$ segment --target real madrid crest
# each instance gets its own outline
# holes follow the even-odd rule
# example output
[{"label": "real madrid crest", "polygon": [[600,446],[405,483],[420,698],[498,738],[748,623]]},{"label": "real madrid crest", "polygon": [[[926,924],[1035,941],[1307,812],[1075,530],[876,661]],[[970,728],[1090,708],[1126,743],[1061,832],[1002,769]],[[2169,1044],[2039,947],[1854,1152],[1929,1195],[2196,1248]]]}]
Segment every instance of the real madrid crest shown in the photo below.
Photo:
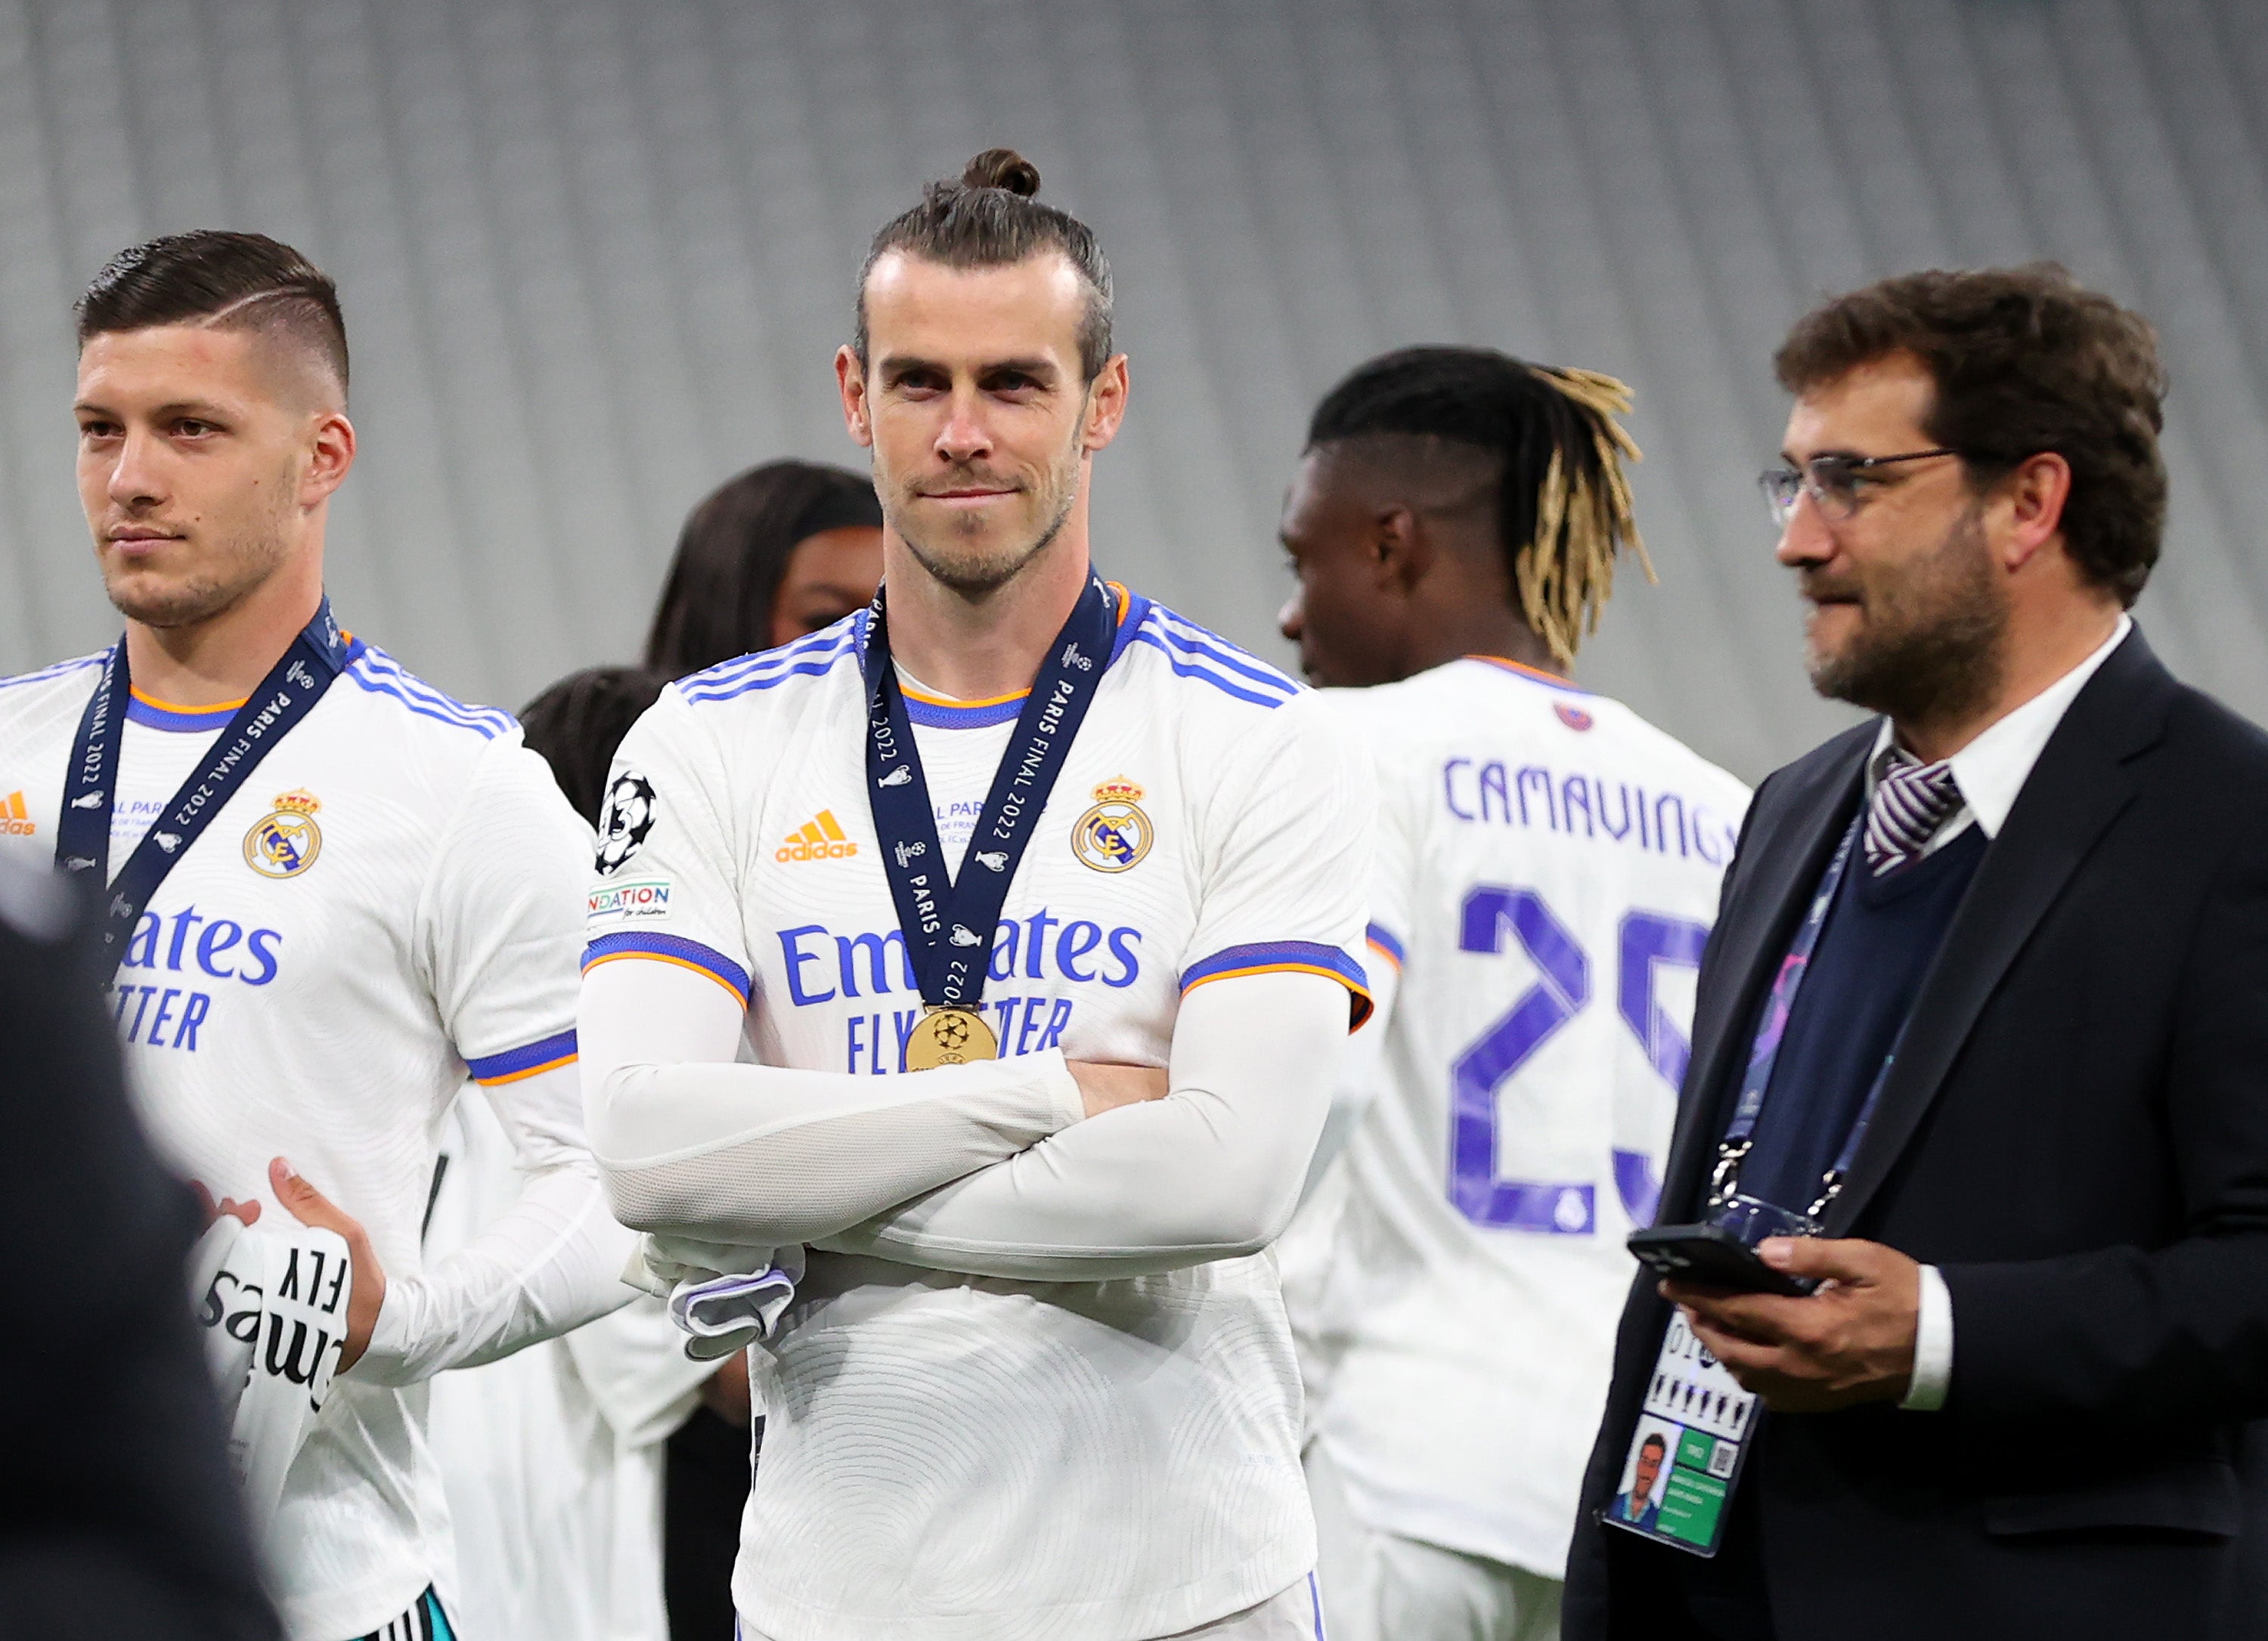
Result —
[{"label": "real madrid crest", "polygon": [[302,789],[277,795],[275,810],[255,823],[246,835],[243,848],[246,863],[263,876],[279,879],[295,877],[313,864],[321,848],[321,833],[313,816],[320,806],[319,798]]},{"label": "real madrid crest", "polygon": [[1106,782],[1093,789],[1096,803],[1078,820],[1071,831],[1071,848],[1081,863],[1094,870],[1113,873],[1129,870],[1143,859],[1153,843],[1153,825],[1139,806],[1145,790],[1121,776]]}]

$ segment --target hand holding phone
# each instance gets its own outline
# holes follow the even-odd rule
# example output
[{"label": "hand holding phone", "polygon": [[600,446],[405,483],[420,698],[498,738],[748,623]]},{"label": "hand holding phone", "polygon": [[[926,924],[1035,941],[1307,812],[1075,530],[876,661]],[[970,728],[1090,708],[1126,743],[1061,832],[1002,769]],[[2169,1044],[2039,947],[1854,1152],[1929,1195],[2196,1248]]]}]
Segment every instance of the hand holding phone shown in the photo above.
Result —
[{"label": "hand holding phone", "polygon": [[1737,1232],[1718,1224],[1692,1224],[1643,1229],[1631,1233],[1626,1244],[1632,1255],[1662,1278],[1696,1285],[1792,1297],[1807,1297],[1818,1286],[1815,1279],[1793,1277],[1769,1266]]}]

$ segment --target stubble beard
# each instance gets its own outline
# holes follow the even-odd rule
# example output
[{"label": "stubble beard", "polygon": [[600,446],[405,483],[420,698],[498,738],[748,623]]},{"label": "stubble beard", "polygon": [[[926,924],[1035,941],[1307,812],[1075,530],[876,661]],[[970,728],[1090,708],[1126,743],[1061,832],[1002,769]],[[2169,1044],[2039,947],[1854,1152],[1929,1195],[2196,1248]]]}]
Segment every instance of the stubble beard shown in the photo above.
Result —
[{"label": "stubble beard", "polygon": [[[968,599],[983,598],[1010,583],[1057,541],[1074,509],[1079,491],[1079,453],[1075,440],[1064,457],[1045,473],[1032,496],[1043,522],[1027,540],[1008,541],[990,547],[953,539],[974,533],[952,527],[932,533],[912,520],[913,486],[880,485],[877,489],[894,498],[884,503],[886,522],[905,544],[917,563],[937,582]],[[981,520],[968,522],[981,531]]]},{"label": "stubble beard", "polygon": [[1858,635],[1837,654],[1812,657],[1808,674],[1816,692],[1910,725],[1958,722],[1986,705],[2000,687],[2009,614],[2007,598],[1994,578],[1984,540],[1981,508],[1972,507],[1953,526],[1937,548],[1892,590],[1866,588],[1866,620]]},{"label": "stubble beard", "polygon": [[144,626],[159,629],[188,629],[216,619],[239,605],[276,572],[291,554],[284,518],[280,514],[250,521],[242,531],[225,540],[210,560],[181,578],[173,580],[132,571],[114,574],[109,564],[104,564],[107,597],[122,614]]}]

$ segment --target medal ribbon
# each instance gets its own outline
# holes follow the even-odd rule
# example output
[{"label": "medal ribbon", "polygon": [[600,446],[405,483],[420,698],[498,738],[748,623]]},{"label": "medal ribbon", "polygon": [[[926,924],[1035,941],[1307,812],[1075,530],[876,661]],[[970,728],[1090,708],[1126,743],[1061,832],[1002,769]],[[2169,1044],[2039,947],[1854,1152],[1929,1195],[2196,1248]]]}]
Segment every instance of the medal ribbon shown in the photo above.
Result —
[{"label": "medal ribbon", "polygon": [[69,768],[56,840],[56,865],[65,872],[107,885],[110,892],[101,917],[103,949],[113,975],[140,914],[166,877],[275,745],[310,711],[351,658],[352,644],[338,629],[326,598],[313,618],[220,732],[203,763],[188,776],[114,879],[107,874],[113,818],[130,677],[124,638],[113,647],[80,723]]},{"label": "medal ribbon", "polygon": [[888,646],[883,592],[870,608],[862,663],[868,708],[867,790],[886,872],[925,1005],[974,1010],[981,1004],[994,937],[1011,882],[1110,659],[1116,633],[1116,600],[1101,578],[1093,577],[1047,654],[1018,719],[968,846],[958,883],[948,877],[925,778]]},{"label": "medal ribbon", "polygon": [[[1748,1153],[1762,1116],[1782,1040],[1813,954],[1846,872],[1865,818],[1864,811],[1845,834],[1819,885],[1775,980],[1742,1081],[1739,1100],[1722,1141],[1711,1192],[1712,1203],[1725,1201],[1737,1190],[1740,1165]],[[1822,1181],[1822,1194],[1808,1211],[1816,1218],[1837,1195],[1871,1121],[1896,1056],[1896,1044],[1877,1071],[1845,1141]]]}]

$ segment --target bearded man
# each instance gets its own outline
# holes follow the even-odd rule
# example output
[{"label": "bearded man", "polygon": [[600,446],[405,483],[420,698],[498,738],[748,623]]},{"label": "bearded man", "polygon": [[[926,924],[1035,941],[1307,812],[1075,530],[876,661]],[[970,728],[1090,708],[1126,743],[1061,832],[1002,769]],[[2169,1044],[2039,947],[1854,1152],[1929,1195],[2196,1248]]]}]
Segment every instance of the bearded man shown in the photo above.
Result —
[{"label": "bearded man", "polygon": [[[2052,268],[1904,276],[1832,300],[1796,325],[1775,362],[1794,401],[1780,467],[1763,479],[1806,603],[1814,687],[1881,714],[1771,776],[1756,796],[1699,976],[1692,1049],[1659,1217],[1730,1229],[1764,1215],[1812,1233],[1761,1241],[1764,1263],[1820,1285],[1799,1298],[1639,1279],[1630,1294],[1571,1559],[1566,1635],[1871,1638],[1944,1633],[2093,1637],[2259,1635],[2262,1421],[2268,1409],[2268,742],[2256,727],[2168,674],[2128,614],[2158,556],[2167,488],[2158,443],[2163,380],[2147,323]],[[1653,1529],[1601,1518],[1670,1391],[1680,1426]]]}]

